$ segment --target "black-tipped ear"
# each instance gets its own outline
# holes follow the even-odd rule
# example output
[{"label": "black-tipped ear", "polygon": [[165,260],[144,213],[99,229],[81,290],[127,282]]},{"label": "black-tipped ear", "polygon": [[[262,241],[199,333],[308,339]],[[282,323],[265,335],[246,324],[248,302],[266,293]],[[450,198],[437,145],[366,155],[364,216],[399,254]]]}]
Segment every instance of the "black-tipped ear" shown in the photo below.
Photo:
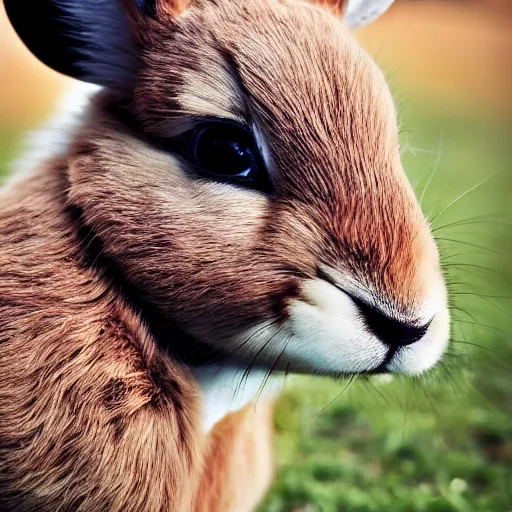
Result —
[{"label": "black-tipped ear", "polygon": [[[4,0],[6,11],[11,23],[19,36],[28,48],[40,61],[59,72],[72,77],[99,85],[117,88],[124,88],[130,85],[137,65],[137,53],[131,34],[131,29],[122,5],[122,0]],[[139,2],[150,5],[155,2]]]}]

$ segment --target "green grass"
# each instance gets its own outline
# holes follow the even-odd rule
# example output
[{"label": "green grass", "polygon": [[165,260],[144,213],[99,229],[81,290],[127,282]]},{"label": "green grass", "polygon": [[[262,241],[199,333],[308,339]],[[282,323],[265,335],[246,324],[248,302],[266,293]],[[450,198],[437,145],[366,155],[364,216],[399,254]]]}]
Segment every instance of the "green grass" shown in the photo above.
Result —
[{"label": "green grass", "polygon": [[[490,179],[452,205],[433,222],[434,228],[463,220],[437,231],[452,295],[454,323],[450,353],[439,368],[423,379],[396,378],[391,382],[376,378],[350,383],[314,378],[290,378],[277,410],[276,425],[276,451],[279,470],[275,484],[261,508],[262,512],[305,512],[372,511],[381,512],[442,511],[507,512],[512,511],[512,401],[511,397],[512,341],[507,333],[512,331],[512,300],[500,296],[512,295],[511,264],[512,246],[510,236],[510,183],[505,175]],[[404,107],[402,140],[404,166],[420,197],[434,168],[434,174],[424,195],[423,206],[430,219],[455,198],[485,178],[507,170],[511,160],[511,127],[492,119],[478,119],[412,104]],[[0,174],[13,154],[12,148],[17,135],[7,131],[0,133]]]},{"label": "green grass", "polygon": [[16,157],[18,149],[20,146],[20,140],[22,136],[19,132],[8,129],[0,124],[0,185],[8,173],[8,169],[11,163],[12,159]]}]

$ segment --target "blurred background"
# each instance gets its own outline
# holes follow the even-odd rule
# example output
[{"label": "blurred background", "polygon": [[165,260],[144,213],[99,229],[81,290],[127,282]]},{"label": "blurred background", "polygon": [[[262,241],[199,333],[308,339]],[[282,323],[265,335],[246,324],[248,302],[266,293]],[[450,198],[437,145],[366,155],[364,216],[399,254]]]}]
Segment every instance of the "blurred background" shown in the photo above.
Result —
[{"label": "blurred background", "polygon": [[[419,380],[383,377],[341,382],[310,378],[290,378],[278,408],[276,422],[277,482],[260,510],[266,512],[411,511],[512,512],[512,234],[512,0],[398,0],[385,16],[357,35],[363,45],[372,53],[387,75],[399,109],[403,162],[441,248],[443,263],[450,286],[453,321],[453,339],[450,351],[437,370]],[[71,82],[34,60],[17,39],[0,9],[0,180],[8,176],[11,160],[21,152],[27,131],[41,125]]]}]

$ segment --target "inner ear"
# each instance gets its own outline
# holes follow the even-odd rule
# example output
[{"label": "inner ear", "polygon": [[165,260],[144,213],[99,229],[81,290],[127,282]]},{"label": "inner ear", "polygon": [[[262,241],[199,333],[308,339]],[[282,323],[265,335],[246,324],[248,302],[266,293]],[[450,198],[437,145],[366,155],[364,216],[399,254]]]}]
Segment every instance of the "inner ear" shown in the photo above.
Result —
[{"label": "inner ear", "polygon": [[161,20],[169,17],[174,18],[185,10],[189,6],[190,0],[124,0],[128,2],[128,6],[133,1],[139,13],[146,17],[151,18],[156,20],[160,19]]},{"label": "inner ear", "polygon": [[360,28],[370,23],[376,19],[386,11],[390,7],[394,0],[309,0],[315,3],[319,4],[332,10],[335,14],[343,16],[346,24],[353,29]]},{"label": "inner ear", "polygon": [[163,26],[167,31],[170,23],[172,24],[179,16],[184,11],[188,8],[191,0],[123,0],[127,12],[133,35],[138,45],[144,47],[159,33]]},{"label": "inner ear", "polygon": [[382,15],[391,5],[395,0],[348,0],[346,6],[344,19],[346,24],[350,27],[355,29],[360,28],[372,22]]}]

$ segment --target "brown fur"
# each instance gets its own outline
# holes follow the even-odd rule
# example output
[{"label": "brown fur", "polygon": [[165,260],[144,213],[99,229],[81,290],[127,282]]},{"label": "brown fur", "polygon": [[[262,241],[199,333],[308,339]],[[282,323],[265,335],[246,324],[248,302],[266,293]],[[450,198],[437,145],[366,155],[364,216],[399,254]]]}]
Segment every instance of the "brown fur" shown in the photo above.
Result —
[{"label": "brown fur", "polygon": [[[436,269],[437,256],[426,224],[400,165],[394,108],[382,75],[332,14],[318,7],[294,0],[198,1],[180,17],[183,4],[158,3],[159,19],[144,25],[132,15],[141,47],[141,66],[132,96],[120,99],[108,93],[99,96],[67,154],[41,167],[34,176],[5,191],[0,212],[0,509],[22,511],[177,511],[220,512],[251,510],[260,499],[272,475],[269,451],[270,413],[254,418],[249,407],[224,419],[207,438],[200,430],[200,398],[190,371],[173,355],[174,337],[162,340],[158,327],[142,321],[156,315],[200,343],[231,351],[239,333],[263,320],[286,318],[289,301],[300,294],[301,280],[315,276],[318,263],[349,270],[364,283],[386,295],[406,315],[422,294],[431,267]],[[256,122],[267,142],[276,191],[272,197],[198,178],[184,161],[165,148],[165,141],[193,127],[202,117],[214,115]],[[246,359],[255,355],[250,343],[239,352]]]},{"label": "brown fur", "polygon": [[[3,199],[0,220],[3,248],[0,257],[2,273],[0,303],[0,367],[9,370],[0,372],[0,504],[2,510],[23,511],[83,510],[88,511],[187,511],[195,508],[200,511],[248,510],[242,503],[252,506],[259,501],[270,477],[269,434],[270,420],[263,406],[255,414],[252,407],[226,418],[213,432],[209,441],[199,430],[199,398],[193,380],[186,369],[160,351],[140,320],[115,293],[110,282],[88,268],[84,261],[75,234],[77,226],[67,210],[65,169],[56,161],[46,168],[52,170],[25,182]],[[248,464],[247,483],[251,482],[251,471],[258,471],[258,483],[240,487],[239,473]]]},{"label": "brown fur", "polygon": [[228,416],[218,424],[210,437],[204,473],[197,496],[196,507],[197,512],[240,511],[254,510],[271,482],[273,462],[271,437],[272,405],[259,402],[257,408],[250,404],[240,411]]}]

